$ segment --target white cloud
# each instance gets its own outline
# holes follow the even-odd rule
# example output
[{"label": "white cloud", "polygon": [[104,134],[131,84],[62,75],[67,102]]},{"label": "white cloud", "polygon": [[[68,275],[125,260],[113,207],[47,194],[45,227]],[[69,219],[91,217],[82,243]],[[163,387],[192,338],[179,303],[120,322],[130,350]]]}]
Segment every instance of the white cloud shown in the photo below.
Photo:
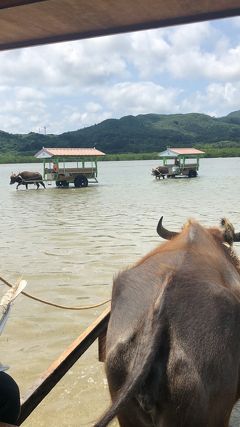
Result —
[{"label": "white cloud", "polygon": [[191,50],[187,53],[178,53],[174,52],[169,56],[166,67],[167,67],[173,77],[184,79],[191,78],[194,80],[204,78],[204,79],[225,81],[231,79],[240,79],[240,46],[237,47],[223,52],[219,55],[212,53],[197,50]]},{"label": "white cloud", "polygon": [[[74,109],[70,107],[69,108],[69,112],[68,119],[71,124],[75,126],[75,128],[80,128],[90,126],[91,124],[95,124],[112,117],[111,113],[107,111],[103,111],[103,109],[101,105],[96,103],[90,102],[86,105],[85,110],[79,109]],[[62,125],[66,126],[66,122]]]},{"label": "white cloud", "polygon": [[181,26],[175,27],[172,32],[170,28],[168,31],[168,38],[172,47],[180,52],[187,51],[191,48],[195,48],[200,46],[202,42],[209,38],[214,36],[215,30],[209,22],[201,22],[203,23],[192,24]]},{"label": "white cloud", "polygon": [[37,100],[46,98],[46,95],[41,91],[37,89],[29,87],[17,87],[16,90],[16,98],[22,100],[22,101]]},{"label": "white cloud", "polygon": [[239,108],[240,56],[240,42],[237,36],[240,19],[236,18],[229,20],[208,22],[168,28],[79,41],[24,49],[1,53],[0,72],[0,129],[12,132],[28,132],[47,125],[50,132],[57,133],[76,129],[96,123],[111,117],[120,117],[128,114],[161,113],[171,113],[191,111],[206,112],[213,111],[217,116]]},{"label": "white cloud", "polygon": [[205,90],[201,92],[199,91],[182,101],[182,108],[183,112],[206,112],[204,113],[220,116],[227,114],[232,111],[240,109],[239,101],[240,97],[240,81],[236,84],[228,83],[214,83],[207,86]]},{"label": "white cloud", "polygon": [[123,115],[134,114],[140,114],[152,112],[152,113],[160,111],[164,113],[170,112],[176,105],[176,101],[179,91],[173,88],[168,89],[151,82],[143,82],[137,83],[125,82],[123,83],[119,83],[111,87],[106,91],[103,89],[99,88],[97,92],[98,96],[100,96],[104,105],[107,105],[110,110],[114,112],[114,117],[120,117]]},{"label": "white cloud", "polygon": [[235,17],[233,21],[232,19],[232,25],[236,27],[237,28],[239,28],[240,26],[240,17]]},{"label": "white cloud", "polygon": [[[23,49],[17,51],[3,52],[0,67],[0,77],[2,82],[8,84],[22,84],[26,86],[26,83],[42,89],[61,86],[74,87],[100,83],[112,77],[124,75],[126,72],[126,65],[124,59],[117,53],[113,49],[107,38],[103,38],[101,44],[98,39],[94,40],[86,40],[79,42],[66,43]],[[110,45],[109,51],[105,48],[105,44]]]}]

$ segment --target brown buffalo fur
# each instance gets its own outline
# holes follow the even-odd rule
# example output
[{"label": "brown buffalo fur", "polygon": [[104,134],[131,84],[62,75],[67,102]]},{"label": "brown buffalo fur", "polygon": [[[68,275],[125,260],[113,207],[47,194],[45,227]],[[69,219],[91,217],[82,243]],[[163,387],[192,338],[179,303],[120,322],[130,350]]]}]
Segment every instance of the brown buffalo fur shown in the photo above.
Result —
[{"label": "brown buffalo fur", "polygon": [[113,404],[95,427],[105,427],[117,415],[121,427],[227,427],[233,406],[240,396],[240,274],[239,261],[231,247],[235,230],[228,221],[224,220],[221,228],[205,228],[191,219],[177,237],[161,245],[144,257],[132,267],[118,275],[114,282],[112,297],[112,310],[107,334],[106,369],[109,387]]}]

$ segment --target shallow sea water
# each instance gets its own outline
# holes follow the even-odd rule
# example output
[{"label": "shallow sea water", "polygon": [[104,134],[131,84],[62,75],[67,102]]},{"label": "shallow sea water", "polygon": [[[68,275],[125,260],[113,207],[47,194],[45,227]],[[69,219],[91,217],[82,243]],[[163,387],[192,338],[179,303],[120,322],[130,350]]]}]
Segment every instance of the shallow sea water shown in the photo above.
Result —
[{"label": "shallow sea water", "polygon": [[[37,190],[32,186],[27,192],[22,186],[17,192],[15,186],[9,186],[9,177],[12,171],[17,172],[24,170],[42,171],[42,165],[0,165],[0,208],[1,212],[0,231],[0,275],[13,283],[21,276],[28,281],[27,292],[57,303],[71,306],[94,304],[111,297],[112,277],[120,270],[137,260],[161,242],[155,230],[159,219],[163,214],[165,227],[178,230],[190,216],[200,221],[203,225],[212,226],[218,224],[221,217],[226,216],[240,229],[239,195],[240,191],[240,158],[228,159],[201,159],[199,175],[196,179],[172,179],[157,181],[151,176],[151,168],[158,165],[156,161],[99,162],[99,183],[82,189],[58,189],[53,186]],[[21,295],[17,300],[1,339],[0,361],[10,365],[9,373],[16,379],[23,397],[46,369],[85,328],[103,311],[104,307],[86,311],[66,311],[40,304]],[[91,426],[107,406],[109,399],[103,365],[97,361],[97,346],[93,345],[45,399],[23,425],[27,427],[41,427],[49,425],[53,427],[76,427]],[[236,418],[232,425],[240,427],[240,422]],[[6,286],[0,285],[0,292],[6,292]],[[235,248],[240,255],[239,243]]]}]

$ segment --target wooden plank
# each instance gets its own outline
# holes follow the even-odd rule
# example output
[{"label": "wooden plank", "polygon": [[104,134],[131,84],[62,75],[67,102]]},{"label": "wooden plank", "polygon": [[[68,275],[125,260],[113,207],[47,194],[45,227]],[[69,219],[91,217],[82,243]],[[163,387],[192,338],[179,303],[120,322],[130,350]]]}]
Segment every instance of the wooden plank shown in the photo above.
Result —
[{"label": "wooden plank", "polygon": [[[46,0],[1,0],[0,5],[0,9],[9,8],[14,8],[18,6],[21,6],[30,4],[34,3],[38,3],[42,1],[48,1]],[[1,423],[0,426],[1,427]]]},{"label": "wooden plank", "polygon": [[29,184],[35,184],[40,183],[43,181],[41,180],[24,180],[19,184],[23,185],[22,184],[24,185]]},{"label": "wooden plank", "polygon": [[24,421],[53,388],[72,366],[99,336],[107,329],[110,313],[110,306],[75,340],[71,344],[62,354],[58,359],[54,361],[44,374],[42,375],[37,383],[29,392],[22,404],[20,417],[18,422],[18,426],[22,424]]},{"label": "wooden plank", "polygon": [[11,425],[7,423],[4,423],[0,422],[0,427],[18,427],[16,425],[12,425],[11,423]]},{"label": "wooden plank", "polygon": [[82,168],[70,168],[66,167],[68,168],[63,169],[65,168],[60,168],[58,172],[59,174],[70,173],[72,172],[77,173],[89,173],[94,171],[94,172],[96,171],[96,167]]},{"label": "wooden plank", "polygon": [[156,0],[90,0],[0,0],[0,38],[0,50],[11,49],[21,47],[81,39],[93,37],[168,26],[240,15],[240,9],[239,0]]}]

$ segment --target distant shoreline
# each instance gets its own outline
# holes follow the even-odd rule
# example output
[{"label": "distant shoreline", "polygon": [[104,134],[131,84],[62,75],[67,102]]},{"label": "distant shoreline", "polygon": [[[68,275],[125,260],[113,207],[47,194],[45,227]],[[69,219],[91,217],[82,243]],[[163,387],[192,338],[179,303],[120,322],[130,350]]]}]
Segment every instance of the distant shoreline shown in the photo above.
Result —
[{"label": "distant shoreline", "polygon": [[[196,147],[206,152],[203,157],[208,158],[216,158],[220,157],[224,158],[231,157],[240,157],[240,147],[211,147],[202,145]],[[153,153],[133,153],[107,154],[102,158],[99,159],[99,161],[116,161],[139,160],[158,160],[158,151]],[[38,160],[33,156],[20,156],[14,153],[6,153],[0,157],[0,164],[38,163],[42,162]]]}]

